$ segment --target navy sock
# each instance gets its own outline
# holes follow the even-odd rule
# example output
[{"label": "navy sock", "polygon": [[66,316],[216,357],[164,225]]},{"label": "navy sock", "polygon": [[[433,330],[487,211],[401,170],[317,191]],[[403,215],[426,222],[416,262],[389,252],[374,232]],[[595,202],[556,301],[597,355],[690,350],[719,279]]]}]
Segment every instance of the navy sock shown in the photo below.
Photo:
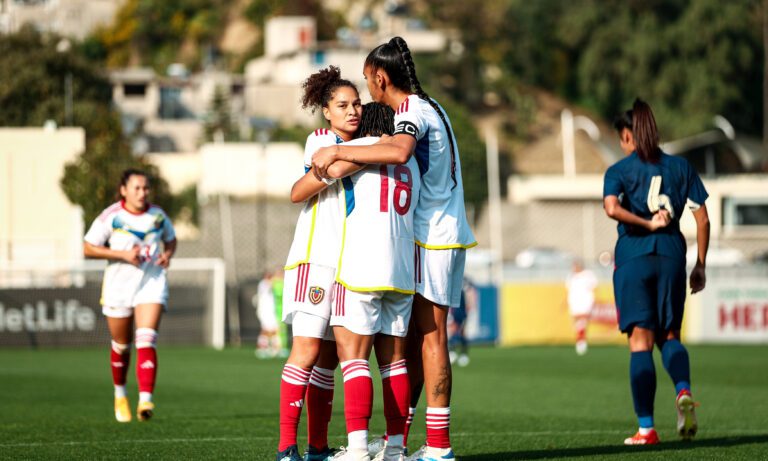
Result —
[{"label": "navy sock", "polygon": [[689,357],[686,349],[679,340],[674,339],[666,341],[662,349],[662,359],[664,366],[675,385],[676,393],[678,393],[684,389],[690,390],[690,372]]},{"label": "navy sock", "polygon": [[655,368],[651,351],[642,351],[640,352],[632,352],[630,360],[630,381],[635,411],[638,418],[640,427],[653,427],[653,410],[656,387],[656,379]]}]

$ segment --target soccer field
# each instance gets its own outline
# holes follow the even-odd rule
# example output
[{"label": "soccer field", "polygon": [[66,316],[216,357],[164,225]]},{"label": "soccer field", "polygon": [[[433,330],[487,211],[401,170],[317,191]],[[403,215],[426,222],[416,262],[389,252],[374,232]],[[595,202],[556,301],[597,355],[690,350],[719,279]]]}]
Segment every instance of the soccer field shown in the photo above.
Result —
[{"label": "soccer field", "polygon": [[[478,348],[471,351],[471,365],[455,369],[452,433],[456,452],[460,460],[621,459],[768,459],[768,347],[690,347],[694,396],[702,403],[698,410],[700,431],[693,443],[678,442],[675,432],[674,389],[657,356],[658,384],[656,422],[663,443],[654,447],[623,447],[621,442],[636,430],[628,382],[628,351],[620,347],[594,347],[585,357],[577,357],[570,347],[545,347],[505,349]],[[0,350],[0,459],[228,459],[273,460],[277,442],[279,382],[282,360],[256,360],[251,349],[219,351],[197,348],[160,347],[158,385],[155,396],[156,416],[151,422],[122,424],[114,421],[107,347],[100,349],[60,350]],[[341,384],[337,375],[337,393],[331,430],[337,444],[345,442]],[[409,443],[411,451],[424,441],[424,413],[422,401]],[[384,427],[378,386],[371,434],[380,434]],[[128,378],[132,406],[137,402],[134,373]]]}]

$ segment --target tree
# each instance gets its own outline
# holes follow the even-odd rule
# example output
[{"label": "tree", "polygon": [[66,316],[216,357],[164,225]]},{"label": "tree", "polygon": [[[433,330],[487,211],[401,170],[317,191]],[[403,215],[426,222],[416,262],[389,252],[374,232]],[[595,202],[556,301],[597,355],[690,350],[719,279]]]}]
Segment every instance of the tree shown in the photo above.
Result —
[{"label": "tree", "polygon": [[66,166],[61,182],[62,189],[71,202],[82,207],[86,226],[113,200],[117,181],[123,168],[136,167],[146,170],[155,178],[153,197],[173,218],[183,205],[169,193],[168,186],[155,168],[142,159],[133,157],[127,141],[123,136],[118,115],[111,107],[111,86],[100,70],[100,64],[84,58],[78,43],[69,51],[57,52],[56,48],[62,38],[55,35],[42,35],[31,27],[25,27],[16,34],[0,36],[0,126],[42,126],[46,120],[53,119],[64,125],[64,82],[67,74],[72,76],[73,125],[84,127],[86,134],[86,150],[80,157]]}]

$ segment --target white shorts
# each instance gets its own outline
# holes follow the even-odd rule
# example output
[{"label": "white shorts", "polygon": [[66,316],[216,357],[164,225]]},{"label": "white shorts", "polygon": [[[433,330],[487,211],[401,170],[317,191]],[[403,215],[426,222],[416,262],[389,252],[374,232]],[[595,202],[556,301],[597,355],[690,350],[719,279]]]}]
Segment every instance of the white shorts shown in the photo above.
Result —
[{"label": "white shorts", "polygon": [[336,269],[316,264],[302,264],[285,272],[283,292],[283,321],[288,324],[292,324],[295,312],[304,312],[329,320],[331,312],[331,293],[334,282]]},{"label": "white shorts", "polygon": [[348,290],[341,284],[336,284],[333,298],[334,304],[330,324],[334,326],[343,326],[348,330],[359,335],[373,335],[379,333],[401,337],[406,337],[411,316],[413,295],[399,293],[394,291],[356,292]]},{"label": "white shorts", "polygon": [[582,302],[578,303],[569,303],[569,311],[571,316],[588,316],[591,314],[593,303],[589,302]]},{"label": "white shorts", "polygon": [[460,248],[440,250],[427,249],[417,245],[415,258],[416,266],[416,292],[434,303],[442,306],[459,307],[463,285],[463,279],[466,256],[466,249]]},{"label": "white shorts", "polygon": [[276,317],[275,308],[274,304],[260,304],[257,309],[257,315],[262,331],[267,332],[274,332],[278,330],[278,322]]},{"label": "white shorts", "polygon": [[292,325],[292,335],[295,337],[303,337],[316,338],[333,341],[334,337],[332,328],[329,324],[329,320],[316,315],[306,313],[306,312],[299,311],[294,313]]},{"label": "white shorts", "polygon": [[102,293],[102,297],[101,301],[103,314],[108,317],[123,318],[131,317],[135,306],[143,304],[159,304],[163,305],[163,311],[167,311],[168,288],[166,274],[166,270],[148,270],[141,279],[137,288],[129,292],[124,289],[120,290],[115,287],[109,288],[105,286]]}]

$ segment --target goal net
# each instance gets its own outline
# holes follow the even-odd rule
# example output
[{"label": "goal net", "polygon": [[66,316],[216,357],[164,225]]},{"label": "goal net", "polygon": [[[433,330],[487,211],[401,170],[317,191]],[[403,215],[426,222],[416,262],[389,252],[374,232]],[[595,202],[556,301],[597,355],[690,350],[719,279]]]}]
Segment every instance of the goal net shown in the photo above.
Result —
[{"label": "goal net", "polygon": [[[106,265],[105,261],[86,260],[73,262],[45,262],[0,264],[0,346],[15,346],[44,347],[102,345],[108,342],[110,338],[105,317],[101,313],[100,298],[103,271]],[[194,344],[209,345],[221,350],[225,344],[226,313],[225,308],[225,266],[222,260],[214,258],[174,258],[168,271],[169,293],[167,312],[163,315],[158,344]]]}]

